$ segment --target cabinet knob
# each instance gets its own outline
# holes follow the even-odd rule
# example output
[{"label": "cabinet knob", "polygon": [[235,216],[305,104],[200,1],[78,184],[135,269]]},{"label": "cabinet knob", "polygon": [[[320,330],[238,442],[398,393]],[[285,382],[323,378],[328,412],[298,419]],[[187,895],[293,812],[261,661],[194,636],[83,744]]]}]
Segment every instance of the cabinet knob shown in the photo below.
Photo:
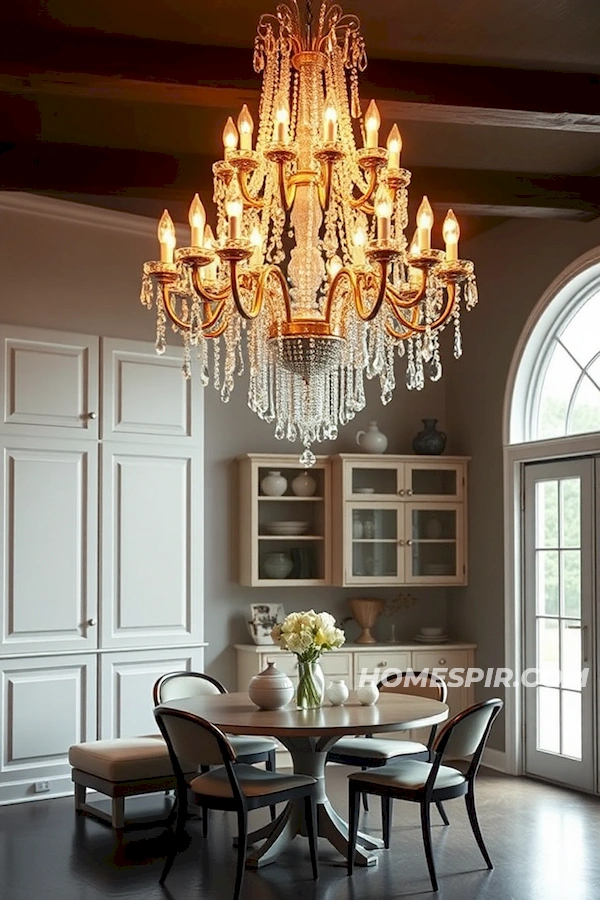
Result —
[{"label": "cabinet knob", "polygon": [[413,542],[413,541],[409,539],[409,540],[406,541],[406,545],[408,546],[412,546]]},{"label": "cabinet knob", "polygon": [[95,626],[97,623],[96,619],[92,618],[91,618],[87,620],[87,625],[91,627]]},{"label": "cabinet knob", "polygon": [[398,492],[398,493],[400,496],[404,496],[405,495],[405,491],[404,489],[400,489]]},{"label": "cabinet knob", "polygon": [[403,539],[400,539],[398,542],[400,546],[404,546],[405,542]]},{"label": "cabinet knob", "polygon": [[444,658],[440,658],[438,664],[441,665],[445,665],[446,663],[446,659]]},{"label": "cabinet knob", "polygon": [[412,489],[408,489],[406,492],[406,495],[409,496],[413,496],[413,491]]},{"label": "cabinet knob", "polygon": [[95,420],[97,417],[97,413],[92,411],[88,413],[88,418],[91,420]]}]

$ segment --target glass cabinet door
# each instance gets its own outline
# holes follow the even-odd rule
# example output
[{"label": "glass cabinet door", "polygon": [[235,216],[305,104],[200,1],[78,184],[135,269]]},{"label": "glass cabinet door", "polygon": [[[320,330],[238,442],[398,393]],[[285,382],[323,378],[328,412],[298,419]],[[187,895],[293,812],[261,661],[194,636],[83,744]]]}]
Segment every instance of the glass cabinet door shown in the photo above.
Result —
[{"label": "glass cabinet door", "polygon": [[435,464],[413,462],[405,464],[405,496],[411,498],[451,501],[452,500],[463,500],[465,475],[463,463],[441,463],[436,460]]},{"label": "glass cabinet door", "polygon": [[428,583],[463,583],[465,577],[464,562],[462,508],[445,505],[424,505],[407,504],[405,516],[405,561],[407,581],[413,582],[424,581]]},{"label": "glass cabinet door", "polygon": [[394,499],[403,494],[403,468],[401,464],[393,463],[385,464],[379,456],[377,463],[365,461],[353,462],[346,471],[346,498],[364,499],[370,496],[380,499]]},{"label": "glass cabinet door", "polygon": [[381,584],[396,583],[403,577],[403,557],[399,540],[401,516],[396,506],[372,506],[353,504],[347,504],[346,517],[346,558],[345,562],[346,580],[349,583]]}]

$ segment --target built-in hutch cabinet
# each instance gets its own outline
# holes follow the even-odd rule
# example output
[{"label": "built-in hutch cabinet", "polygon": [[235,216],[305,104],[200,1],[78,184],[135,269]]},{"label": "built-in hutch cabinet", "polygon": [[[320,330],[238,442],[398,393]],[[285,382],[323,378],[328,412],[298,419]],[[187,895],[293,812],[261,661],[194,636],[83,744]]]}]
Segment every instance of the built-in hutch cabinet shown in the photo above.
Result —
[{"label": "built-in hutch cabinet", "polygon": [[174,352],[158,357],[150,344],[6,326],[0,327],[0,430],[4,469],[0,489],[2,516],[0,610],[0,732],[0,803],[71,792],[68,746],[80,741],[156,732],[150,692],[156,677],[170,669],[203,668],[203,620],[202,579],[197,552],[202,543],[201,398],[192,399],[193,382],[182,378],[180,356]]},{"label": "built-in hutch cabinet", "polygon": [[[319,458],[310,474],[317,484],[314,496],[295,496],[292,480],[303,472],[295,456],[249,454],[239,459],[240,582],[252,586],[331,584],[343,586],[423,585],[428,587],[467,584],[466,509],[467,458],[348,454]],[[285,490],[278,496],[267,495],[262,486],[270,471],[285,479]]]}]

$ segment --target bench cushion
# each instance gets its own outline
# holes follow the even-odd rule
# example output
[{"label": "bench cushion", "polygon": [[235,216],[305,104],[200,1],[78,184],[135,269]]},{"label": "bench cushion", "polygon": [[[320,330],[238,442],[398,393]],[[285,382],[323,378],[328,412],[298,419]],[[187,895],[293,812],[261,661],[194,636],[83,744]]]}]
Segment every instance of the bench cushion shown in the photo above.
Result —
[{"label": "bench cushion", "polygon": [[86,742],[71,746],[69,753],[69,763],[73,767],[111,782],[124,782],[147,778],[158,778],[172,775],[173,771],[165,742],[154,737],[138,737]]}]

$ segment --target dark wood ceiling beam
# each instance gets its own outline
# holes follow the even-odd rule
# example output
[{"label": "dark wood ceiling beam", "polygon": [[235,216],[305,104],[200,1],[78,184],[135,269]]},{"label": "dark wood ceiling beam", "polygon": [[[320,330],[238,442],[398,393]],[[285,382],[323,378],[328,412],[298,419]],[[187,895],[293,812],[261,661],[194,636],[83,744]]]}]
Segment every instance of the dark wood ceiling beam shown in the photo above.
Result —
[{"label": "dark wood ceiling beam", "polygon": [[[4,145],[0,158],[0,190],[60,191],[65,193],[154,198],[189,202],[196,191],[201,192],[207,202],[212,195],[211,167],[213,160],[207,156],[187,154],[175,157],[167,154],[50,143]],[[543,217],[591,220],[600,215],[600,176],[558,176],[431,168],[414,169],[410,190],[411,204],[419,202],[422,194],[427,193],[435,209],[441,212],[449,207],[465,215],[494,216]]]},{"label": "dark wood ceiling beam", "polygon": [[[252,49],[220,48],[106,35],[93,35],[62,31],[49,33],[39,29],[5,26],[0,37],[0,91],[18,94],[42,93],[93,96],[128,102],[172,103],[230,108],[257,101],[260,81],[252,69]],[[406,118],[487,125],[593,132],[600,132],[600,78],[597,74],[563,73],[488,67],[384,60],[371,60],[361,79],[361,96],[379,100],[384,117],[401,121]]]}]

